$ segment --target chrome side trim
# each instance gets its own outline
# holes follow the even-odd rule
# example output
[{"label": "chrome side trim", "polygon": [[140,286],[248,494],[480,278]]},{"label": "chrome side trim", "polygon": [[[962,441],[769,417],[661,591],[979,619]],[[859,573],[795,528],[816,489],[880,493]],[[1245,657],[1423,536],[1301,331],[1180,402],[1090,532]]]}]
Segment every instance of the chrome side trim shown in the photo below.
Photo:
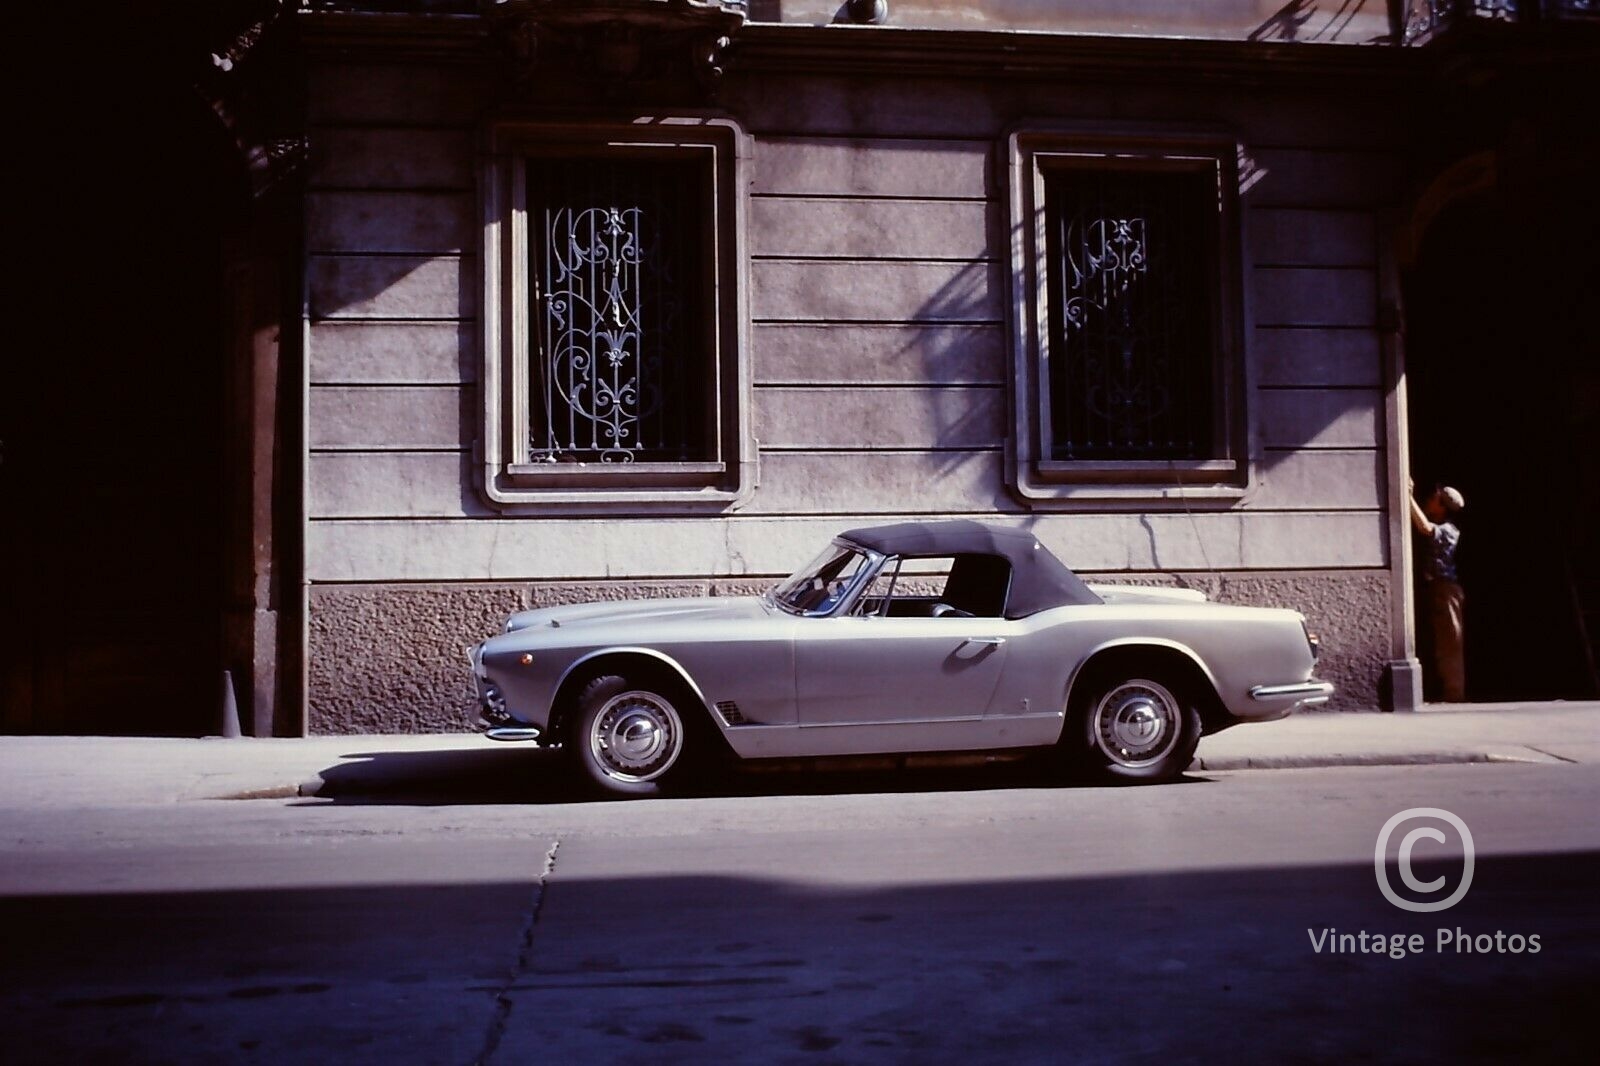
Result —
[{"label": "chrome side trim", "polygon": [[958,723],[1004,722],[1050,719],[1062,719],[1064,711],[1045,711],[1010,715],[969,715],[938,718],[861,721],[800,722],[793,724],[750,727],[758,729],[797,729],[802,731],[828,728],[915,727],[925,727]]},{"label": "chrome side trim", "polygon": [[985,720],[983,715],[966,715],[932,719],[883,720],[865,721],[851,721],[799,722],[793,727],[802,730],[825,728],[852,727],[910,727],[957,723],[977,723]]},{"label": "chrome side trim", "polygon": [[541,734],[541,730],[534,727],[495,727],[487,730],[485,735],[492,740],[508,742],[533,741],[537,740]]},{"label": "chrome side trim", "polygon": [[1273,700],[1291,698],[1299,699],[1305,703],[1318,703],[1327,701],[1334,692],[1334,684],[1317,680],[1297,683],[1270,685],[1258,685],[1251,688],[1249,694],[1253,700]]}]

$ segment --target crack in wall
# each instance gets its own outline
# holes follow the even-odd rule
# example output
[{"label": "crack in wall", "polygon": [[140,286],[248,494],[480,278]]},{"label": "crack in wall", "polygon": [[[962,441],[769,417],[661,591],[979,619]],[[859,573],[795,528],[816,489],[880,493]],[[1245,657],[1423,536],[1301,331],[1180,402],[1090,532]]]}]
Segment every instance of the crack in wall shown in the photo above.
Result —
[{"label": "crack in wall", "polygon": [[495,990],[495,1007],[481,1051],[473,1060],[473,1066],[486,1066],[494,1056],[505,1034],[514,1002],[511,994],[532,963],[534,933],[541,914],[549,881],[553,873],[560,841],[557,837],[546,853],[544,866],[534,888],[532,900],[521,936],[515,961],[505,980]]}]

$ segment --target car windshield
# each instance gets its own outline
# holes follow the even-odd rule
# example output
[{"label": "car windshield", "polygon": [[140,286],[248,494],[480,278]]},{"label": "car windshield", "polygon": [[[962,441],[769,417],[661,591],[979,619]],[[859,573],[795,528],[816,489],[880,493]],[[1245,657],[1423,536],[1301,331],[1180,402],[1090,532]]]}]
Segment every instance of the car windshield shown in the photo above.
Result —
[{"label": "car windshield", "polygon": [[829,613],[848,595],[867,565],[868,557],[863,551],[840,544],[833,544],[809,564],[796,572],[772,590],[771,595],[776,603],[789,612],[806,615],[820,615]]}]

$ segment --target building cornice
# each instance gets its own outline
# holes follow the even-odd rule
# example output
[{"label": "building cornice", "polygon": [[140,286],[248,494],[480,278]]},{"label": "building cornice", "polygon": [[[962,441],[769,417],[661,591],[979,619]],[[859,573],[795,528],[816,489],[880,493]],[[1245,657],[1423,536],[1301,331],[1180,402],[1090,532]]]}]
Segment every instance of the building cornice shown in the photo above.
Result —
[{"label": "building cornice", "polygon": [[[891,27],[747,24],[735,34],[729,50],[730,74],[777,73],[1026,80],[1107,81],[1136,70],[1141,81],[1188,82],[1203,80],[1245,85],[1362,85],[1364,91],[1424,77],[1431,66],[1426,50],[1391,47],[987,31],[902,29]],[[391,14],[305,9],[296,18],[308,59],[479,64],[498,54],[492,21],[473,14]]]},{"label": "building cornice", "polygon": [[302,9],[296,13],[300,38],[306,57],[316,60],[346,59],[367,62],[410,62],[475,63],[483,61],[490,48],[490,22],[475,14],[434,14],[333,11]]},{"label": "building cornice", "polygon": [[1391,47],[988,31],[900,29],[890,27],[754,25],[742,32],[735,42],[735,68],[844,75],[857,73],[956,78],[1102,80],[1137,69],[1142,80],[1190,80],[1202,78],[1252,83],[1323,79],[1345,83],[1352,79],[1404,77],[1420,68],[1418,54]]}]

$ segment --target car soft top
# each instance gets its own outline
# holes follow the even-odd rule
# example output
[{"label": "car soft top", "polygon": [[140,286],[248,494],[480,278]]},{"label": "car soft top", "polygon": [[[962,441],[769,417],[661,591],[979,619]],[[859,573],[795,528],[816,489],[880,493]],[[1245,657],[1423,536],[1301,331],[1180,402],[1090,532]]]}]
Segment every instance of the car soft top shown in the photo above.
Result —
[{"label": "car soft top", "polygon": [[841,535],[841,539],[882,554],[914,558],[971,555],[999,556],[1009,561],[1012,569],[1011,587],[1005,610],[1005,618],[1022,618],[1056,606],[1099,604],[1102,600],[1027,530],[995,526],[968,520],[948,520],[923,523],[911,522],[849,530]]}]

